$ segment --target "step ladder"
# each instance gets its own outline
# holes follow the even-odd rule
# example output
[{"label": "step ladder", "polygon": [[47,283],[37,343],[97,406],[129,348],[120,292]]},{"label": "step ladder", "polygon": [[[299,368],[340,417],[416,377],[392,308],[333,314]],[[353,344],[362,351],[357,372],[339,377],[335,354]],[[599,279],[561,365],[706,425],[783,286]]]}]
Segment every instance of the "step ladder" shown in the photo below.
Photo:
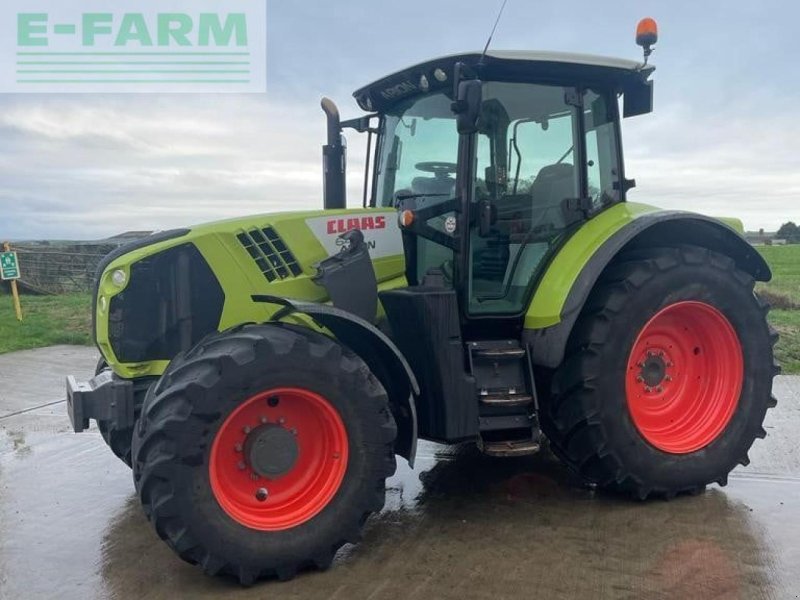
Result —
[{"label": "step ladder", "polygon": [[534,454],[540,449],[541,435],[538,420],[538,406],[532,369],[527,347],[522,345],[519,340],[467,341],[470,371],[475,379],[479,409],[479,447],[486,455],[507,457]]}]

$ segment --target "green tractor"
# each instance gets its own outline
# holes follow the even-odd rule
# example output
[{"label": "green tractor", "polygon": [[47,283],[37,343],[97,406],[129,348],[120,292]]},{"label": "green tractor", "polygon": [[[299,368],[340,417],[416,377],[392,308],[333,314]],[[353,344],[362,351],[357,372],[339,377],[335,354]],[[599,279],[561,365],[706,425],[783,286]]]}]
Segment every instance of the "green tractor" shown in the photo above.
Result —
[{"label": "green tractor", "polygon": [[[290,578],[300,569],[327,567],[342,544],[357,542],[366,519],[384,505],[385,480],[394,473],[398,454],[413,466],[418,438],[447,444],[472,443],[492,457],[515,457],[535,453],[545,445],[588,483],[643,499],[699,492],[712,481],[724,485],[736,464],[744,464],[771,405],[774,339],[753,284],[771,279],[769,266],[743,238],[741,223],[625,201],[635,182],[624,173],[619,121],[652,111],[652,65],[587,55],[492,50],[433,59],[382,78],[353,94],[365,115],[341,122],[335,104],[324,98],[329,140],[324,147],[324,210],[265,214],[158,233],[113,252],[99,268],[94,301],[94,332],[103,359],[93,380],[67,383],[69,414],[76,433],[95,419],[111,450],[132,467],[137,494],[156,532],[181,558],[212,574],[230,574],[246,585],[262,577]],[[345,209],[345,128],[369,136],[363,207]],[[638,38],[648,53],[656,35],[644,27]]]}]

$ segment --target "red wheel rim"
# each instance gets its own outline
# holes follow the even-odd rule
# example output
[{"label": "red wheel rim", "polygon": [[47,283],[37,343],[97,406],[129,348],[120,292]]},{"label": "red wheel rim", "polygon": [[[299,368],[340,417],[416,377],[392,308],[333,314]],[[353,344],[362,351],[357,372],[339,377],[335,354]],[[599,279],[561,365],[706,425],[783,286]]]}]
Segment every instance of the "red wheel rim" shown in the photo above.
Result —
[{"label": "red wheel rim", "polygon": [[628,359],[626,378],[626,395],[628,408],[635,426],[648,443],[665,452],[676,454],[691,453],[707,446],[720,436],[730,421],[738,404],[744,378],[743,357],[740,342],[732,325],[720,311],[704,302],[684,301],[667,306],[648,321],[637,338]]},{"label": "red wheel rim", "polygon": [[[292,528],[313,518],[330,502],[342,483],[348,462],[348,439],[346,429],[336,409],[323,396],[302,388],[275,388],[248,398],[230,414],[220,427],[212,445],[209,464],[210,484],[216,500],[225,512],[238,523],[254,529],[270,531]],[[281,473],[265,472],[259,457],[270,460],[269,451],[264,455],[263,444],[266,435],[270,435],[284,445],[271,449],[284,468]],[[262,449],[255,453],[256,446]]]}]

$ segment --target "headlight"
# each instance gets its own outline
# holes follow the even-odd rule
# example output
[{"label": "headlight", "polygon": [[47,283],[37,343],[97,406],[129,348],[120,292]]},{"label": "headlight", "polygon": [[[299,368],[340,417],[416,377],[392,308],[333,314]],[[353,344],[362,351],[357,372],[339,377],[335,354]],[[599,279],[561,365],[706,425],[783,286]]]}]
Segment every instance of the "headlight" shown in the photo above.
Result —
[{"label": "headlight", "polygon": [[116,269],[118,270],[113,271],[111,276],[111,280],[114,285],[121,288],[126,284],[127,280],[127,276],[125,272],[121,269]]}]

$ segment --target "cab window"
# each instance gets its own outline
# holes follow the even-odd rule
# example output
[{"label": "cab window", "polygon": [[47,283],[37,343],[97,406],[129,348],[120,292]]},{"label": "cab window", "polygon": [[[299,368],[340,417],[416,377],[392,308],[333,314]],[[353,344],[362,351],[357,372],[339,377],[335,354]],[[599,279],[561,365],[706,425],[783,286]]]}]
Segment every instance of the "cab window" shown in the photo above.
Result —
[{"label": "cab window", "polygon": [[612,106],[607,96],[588,89],[584,94],[583,102],[584,108],[584,127],[586,138],[586,147],[588,186],[588,194],[592,201],[594,210],[599,210],[620,200],[620,179],[617,135]]}]

